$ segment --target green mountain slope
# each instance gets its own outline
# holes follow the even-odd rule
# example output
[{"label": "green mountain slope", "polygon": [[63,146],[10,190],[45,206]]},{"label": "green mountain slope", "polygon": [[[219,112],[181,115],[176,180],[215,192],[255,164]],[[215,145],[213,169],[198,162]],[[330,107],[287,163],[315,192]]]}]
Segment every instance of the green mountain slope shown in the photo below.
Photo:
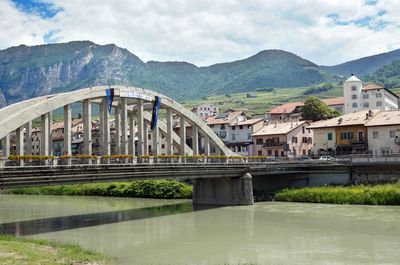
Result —
[{"label": "green mountain slope", "polygon": [[400,88],[400,60],[395,60],[390,64],[383,67],[377,70],[372,74],[368,76],[366,76],[365,80],[368,81],[380,83],[384,85],[385,87],[390,88]]},{"label": "green mountain slope", "polygon": [[371,74],[380,68],[391,63],[395,60],[400,60],[400,49],[398,49],[393,51],[372,56],[365,57],[355,60],[332,66],[321,66],[321,69],[330,73],[338,75],[349,76],[352,72],[357,76],[363,76]]},{"label": "green mountain slope", "polygon": [[333,76],[322,70],[316,65],[291,53],[279,50],[267,50],[243,60],[204,67],[200,67],[184,62],[158,62],[152,61],[145,63],[132,53],[113,44],[105,45],[98,45],[89,41],[77,41],[68,43],[34,46],[30,47],[23,45],[0,51],[0,107],[32,97],[98,85],[134,85],[158,91],[179,100],[200,97],[212,94],[225,94],[233,92],[241,92],[259,88],[274,88],[306,86],[333,80]]}]

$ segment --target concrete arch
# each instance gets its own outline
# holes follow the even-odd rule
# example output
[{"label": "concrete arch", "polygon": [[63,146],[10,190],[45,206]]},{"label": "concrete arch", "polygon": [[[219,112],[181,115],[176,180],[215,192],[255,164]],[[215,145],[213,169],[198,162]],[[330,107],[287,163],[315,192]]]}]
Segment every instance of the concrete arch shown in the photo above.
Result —
[{"label": "concrete arch", "polygon": [[[80,102],[89,99],[96,103],[98,101],[106,97],[107,86],[100,86],[98,87],[86,88],[70,92],[40,97],[28,100],[14,104],[0,110],[0,140],[11,132],[17,130],[33,120],[54,110],[71,104],[76,102]],[[198,128],[199,133],[205,137],[224,155],[232,155],[233,153],[215,134],[209,127],[205,125],[203,121],[193,113],[174,100],[159,93],[153,91],[135,87],[113,86],[115,94],[115,98],[127,98],[129,101],[141,99],[145,102],[153,102],[156,95],[161,98],[161,108],[173,110],[173,112],[189,122],[192,126]],[[175,144],[179,144],[179,137],[174,132],[172,136]],[[165,124],[160,122],[159,129],[167,134]],[[189,150],[185,154],[192,154],[191,150],[186,146],[185,150]],[[149,115],[144,115],[144,120],[149,120]],[[132,109],[136,105],[133,102]]]}]

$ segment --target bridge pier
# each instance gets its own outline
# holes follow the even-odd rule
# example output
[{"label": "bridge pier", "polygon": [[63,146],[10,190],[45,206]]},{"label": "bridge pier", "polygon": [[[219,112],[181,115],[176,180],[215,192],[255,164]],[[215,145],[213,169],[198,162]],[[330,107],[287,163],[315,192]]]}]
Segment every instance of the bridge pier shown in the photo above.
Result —
[{"label": "bridge pier", "polygon": [[248,173],[239,178],[203,178],[195,179],[193,189],[193,204],[206,205],[221,205],[225,206],[246,205],[253,205],[254,203],[252,181],[252,176]]}]

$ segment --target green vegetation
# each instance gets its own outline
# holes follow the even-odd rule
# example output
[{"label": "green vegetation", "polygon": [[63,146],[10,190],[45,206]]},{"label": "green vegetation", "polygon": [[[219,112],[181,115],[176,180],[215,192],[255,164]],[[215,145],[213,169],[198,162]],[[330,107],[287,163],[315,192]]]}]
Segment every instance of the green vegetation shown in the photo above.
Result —
[{"label": "green vegetation", "polygon": [[107,265],[115,264],[113,259],[104,255],[95,253],[91,251],[83,249],[80,246],[42,240],[36,240],[5,235],[0,235],[0,264],[6,265],[23,264],[60,265],[88,265],[92,264],[103,265],[109,264]]},{"label": "green vegetation", "polygon": [[181,182],[169,180],[136,180],[138,181],[126,182],[96,183],[90,184],[63,185],[57,186],[36,187],[12,189],[5,192],[16,194],[47,195],[70,195],[93,196],[103,196],[126,197],[154,198],[159,199],[190,199],[192,196],[192,186]]},{"label": "green vegetation", "polygon": [[[264,115],[266,112],[275,107],[289,102],[304,101],[308,97],[304,94],[310,89],[316,88],[314,87],[316,86],[308,87],[270,89],[256,89],[255,91],[251,91],[258,97],[254,98],[250,98],[246,97],[248,92],[230,94],[230,96],[222,95],[215,95],[186,101],[183,103],[186,107],[191,108],[204,103],[210,103],[219,106],[220,111],[225,111],[231,108],[235,110],[240,110],[244,111],[246,115],[250,116],[255,115]],[[343,89],[341,85],[334,85],[333,89],[322,91],[317,91],[313,94],[317,96],[322,99],[339,97],[343,96]]]},{"label": "green vegetation", "polygon": [[376,82],[379,83],[383,84],[386,88],[400,88],[400,60],[395,60],[390,64],[383,67],[379,69],[372,74],[368,76],[366,76],[366,81]]},{"label": "green vegetation", "polygon": [[309,96],[304,103],[304,105],[301,110],[302,116],[304,119],[309,120],[317,121],[323,119],[327,119],[339,116],[341,114],[335,110],[333,110],[327,105],[318,98],[314,96]]},{"label": "green vegetation", "polygon": [[322,83],[322,84],[311,87],[307,89],[302,93],[307,96],[310,95],[319,94],[326,91],[333,90],[334,88],[333,84],[329,83]]},{"label": "green vegetation", "polygon": [[370,186],[362,186],[336,187],[327,186],[325,187],[318,187],[295,189],[285,189],[277,193],[273,198],[278,201],[297,202],[322,203],[341,204],[354,204],[377,205],[400,205],[400,183],[396,184],[390,184]]}]

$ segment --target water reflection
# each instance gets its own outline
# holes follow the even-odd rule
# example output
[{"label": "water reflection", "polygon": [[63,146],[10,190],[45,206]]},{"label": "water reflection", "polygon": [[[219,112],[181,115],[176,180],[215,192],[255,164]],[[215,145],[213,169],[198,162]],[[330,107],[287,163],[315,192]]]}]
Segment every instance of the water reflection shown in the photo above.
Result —
[{"label": "water reflection", "polygon": [[0,224],[0,233],[4,234],[21,235],[31,235],[43,233],[61,231],[79,228],[95,226],[129,221],[175,214],[183,213],[192,211],[192,205],[189,201],[184,203],[181,203],[169,205],[155,206],[136,209],[113,211],[96,213],[72,215],[68,216],[46,218],[16,222],[12,222]]}]

